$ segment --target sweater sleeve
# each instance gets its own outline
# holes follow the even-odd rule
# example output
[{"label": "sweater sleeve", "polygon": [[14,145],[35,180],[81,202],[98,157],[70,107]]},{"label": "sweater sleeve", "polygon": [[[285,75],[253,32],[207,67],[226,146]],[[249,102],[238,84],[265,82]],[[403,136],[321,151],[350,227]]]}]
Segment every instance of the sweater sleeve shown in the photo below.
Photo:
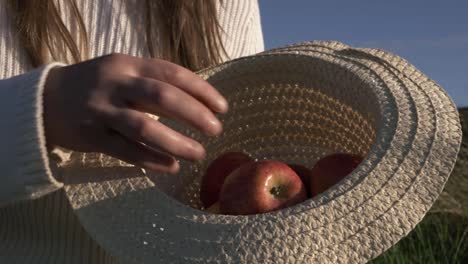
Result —
[{"label": "sweater sleeve", "polygon": [[222,1],[218,11],[220,24],[222,31],[221,36],[223,44],[227,53],[227,58],[224,60],[234,59],[241,57],[255,54],[264,51],[264,43],[259,6],[258,0],[237,0],[235,1]]},{"label": "sweater sleeve", "polygon": [[256,0],[251,2],[249,14],[246,25],[244,36],[243,35],[244,42],[241,44],[242,48],[239,55],[244,56],[255,54],[264,51],[264,41],[261,23],[261,18],[258,1]]},{"label": "sweater sleeve", "polygon": [[0,80],[0,178],[0,206],[20,200],[34,199],[56,190],[63,185],[52,176],[49,160],[44,133],[43,118],[43,91],[45,80],[50,69],[62,65],[57,63],[52,63],[27,73],[6,79]]}]

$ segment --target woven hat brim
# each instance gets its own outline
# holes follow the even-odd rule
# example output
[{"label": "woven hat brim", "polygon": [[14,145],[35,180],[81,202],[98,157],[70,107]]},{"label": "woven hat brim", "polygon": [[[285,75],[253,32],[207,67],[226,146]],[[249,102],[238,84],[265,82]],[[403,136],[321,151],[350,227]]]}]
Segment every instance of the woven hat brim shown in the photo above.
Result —
[{"label": "woven hat brim", "polygon": [[[267,214],[247,216],[215,216],[187,207],[159,191],[155,184],[138,169],[129,167],[110,169],[105,165],[110,159],[101,155],[74,154],[77,161],[62,168],[63,178],[72,180],[87,170],[90,182],[70,184],[65,187],[67,197],[84,227],[103,248],[126,263],[143,263],[172,261],[205,263],[207,261],[256,263],[280,260],[301,261],[311,261],[315,263],[364,262],[377,256],[392,246],[414,228],[430,208],[440,193],[454,166],[461,141],[461,132],[457,108],[443,89],[406,61],[385,51],[374,49],[356,49],[337,42],[306,42],[268,51],[258,55],[239,59],[201,71],[200,75],[207,79],[215,75],[221,78],[223,73],[250,63],[260,63],[271,58],[286,58],[290,60],[320,60],[343,67],[354,74],[372,83],[382,117],[374,144],[365,160],[355,172],[326,192],[297,206]],[[132,174],[140,177],[129,179],[115,179],[99,182],[92,179],[104,174]]]}]

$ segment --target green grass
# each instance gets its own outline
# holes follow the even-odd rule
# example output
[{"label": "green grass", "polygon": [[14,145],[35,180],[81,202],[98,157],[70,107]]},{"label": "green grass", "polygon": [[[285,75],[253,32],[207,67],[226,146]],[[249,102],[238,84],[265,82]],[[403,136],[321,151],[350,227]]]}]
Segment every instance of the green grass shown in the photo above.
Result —
[{"label": "green grass", "polygon": [[428,264],[453,263],[468,264],[468,109],[460,109],[460,116],[464,136],[458,159],[453,172],[445,186],[444,190],[434,205],[425,217],[408,236],[399,241],[396,245],[380,256],[369,263],[378,264],[388,263],[392,264],[421,263]]},{"label": "green grass", "polygon": [[448,263],[468,263],[468,250],[467,218],[459,215],[448,213],[429,213],[417,227],[412,232],[384,254],[369,263],[388,263],[392,264],[415,263],[433,264]]}]

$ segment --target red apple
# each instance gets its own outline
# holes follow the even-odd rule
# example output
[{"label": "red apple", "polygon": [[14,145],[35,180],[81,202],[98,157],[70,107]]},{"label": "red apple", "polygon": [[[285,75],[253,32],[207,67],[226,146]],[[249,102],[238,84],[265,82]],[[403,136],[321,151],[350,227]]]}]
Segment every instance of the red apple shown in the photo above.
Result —
[{"label": "red apple", "polygon": [[204,210],[213,214],[218,214],[220,213],[220,209],[219,202],[216,202],[206,209]]},{"label": "red apple", "polygon": [[321,159],[315,164],[312,170],[312,174],[309,180],[309,189],[312,196],[318,195],[331,187],[337,183],[351,173],[359,164],[363,158],[357,155],[341,153],[332,154]]},{"label": "red apple", "polygon": [[242,152],[226,152],[219,156],[209,164],[205,173],[202,179],[200,190],[200,198],[205,208],[209,207],[219,200],[219,194],[224,181],[229,174],[241,165],[245,163],[254,160],[246,154]]},{"label": "red apple", "polygon": [[303,201],[307,198],[305,187],[300,178],[290,167],[283,163],[275,161],[268,160],[264,161],[255,161],[244,164],[229,175],[225,181],[220,194],[220,212],[224,214],[244,215],[268,212],[294,205]]},{"label": "red apple", "polygon": [[[305,186],[309,186],[310,184],[309,182],[312,174],[312,170],[302,165],[298,164],[287,164],[288,166],[292,168],[301,179],[303,183]],[[309,198],[311,196],[309,188],[306,188],[307,194]]]}]

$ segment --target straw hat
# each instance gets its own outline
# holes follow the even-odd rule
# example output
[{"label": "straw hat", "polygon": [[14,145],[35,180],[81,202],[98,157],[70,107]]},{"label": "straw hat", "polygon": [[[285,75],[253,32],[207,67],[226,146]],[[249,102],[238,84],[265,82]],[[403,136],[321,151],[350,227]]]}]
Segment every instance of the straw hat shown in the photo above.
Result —
[{"label": "straw hat", "polygon": [[[71,161],[61,168],[68,198],[83,226],[102,247],[124,263],[204,263],[208,262],[277,263],[302,262],[325,263],[357,263],[373,259],[388,249],[411,231],[430,208],[442,190],[455,163],[461,140],[461,132],[457,108],[443,89],[405,60],[382,50],[353,48],[337,42],[306,42],[227,62],[221,65],[200,71],[200,75],[214,85],[230,101],[230,113],[220,116],[225,128],[223,135],[216,138],[206,137],[184,125],[161,118],[162,122],[200,141],[207,149],[207,159],[197,164],[181,161],[181,172],[174,176],[144,171],[104,155],[73,153]],[[354,172],[324,193],[295,206],[271,213],[245,216],[212,215],[200,210],[199,191],[200,179],[208,163],[220,154],[229,150],[241,150],[259,159],[266,158],[312,166],[320,157],[335,152],[349,152],[365,155],[365,159]]]}]

